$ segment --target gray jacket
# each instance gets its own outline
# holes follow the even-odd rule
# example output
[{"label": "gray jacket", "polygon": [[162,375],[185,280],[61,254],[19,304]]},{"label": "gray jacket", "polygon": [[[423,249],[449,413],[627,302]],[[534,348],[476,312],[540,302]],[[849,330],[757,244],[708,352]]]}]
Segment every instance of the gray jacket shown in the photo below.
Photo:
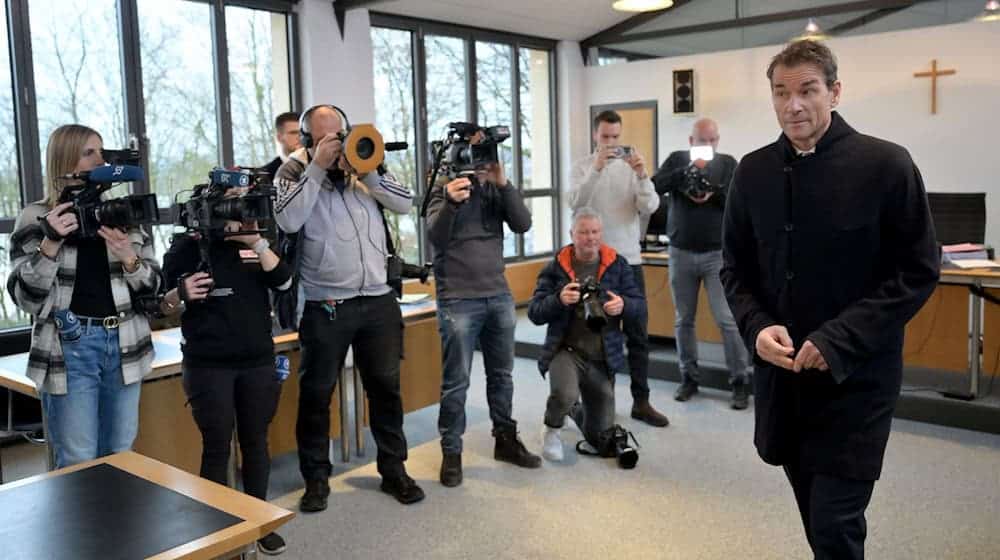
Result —
[{"label": "gray jacket", "polygon": [[434,275],[438,299],[486,297],[509,293],[504,271],[503,248],[504,222],[513,233],[523,233],[531,229],[532,217],[517,188],[508,183],[503,189],[492,185],[474,187],[467,202],[457,204],[447,200],[442,182],[432,190],[427,212],[428,235],[434,248]]},{"label": "gray jacket", "polygon": [[374,173],[348,184],[334,185],[323,169],[313,163],[306,163],[306,151],[298,150],[280,167],[274,182],[277,189],[275,220],[286,233],[302,231],[299,244],[301,262],[299,282],[305,300],[335,300],[387,294],[391,289],[386,282],[386,262],[388,255],[384,228],[378,205],[398,214],[408,214],[412,205],[412,194],[390,174],[380,176]]}]

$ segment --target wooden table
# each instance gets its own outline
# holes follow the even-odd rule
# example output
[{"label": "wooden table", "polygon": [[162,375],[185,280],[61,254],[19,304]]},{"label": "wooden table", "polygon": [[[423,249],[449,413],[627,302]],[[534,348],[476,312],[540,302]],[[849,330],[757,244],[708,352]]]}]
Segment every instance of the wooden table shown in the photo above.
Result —
[{"label": "wooden table", "polygon": [[[199,473],[201,458],[201,435],[192,417],[182,385],[181,374],[180,328],[155,331],[152,336],[156,356],[152,371],[143,381],[139,415],[139,430],[133,449],[140,453],[192,473]],[[431,300],[415,304],[403,305],[405,358],[401,363],[401,391],[405,413],[439,402],[441,383],[441,350],[436,318],[436,303]],[[272,456],[296,450],[295,427],[297,414],[299,386],[297,372],[300,360],[297,332],[274,337],[276,351],[288,355],[292,373],[283,384],[276,414],[269,428],[269,451]],[[0,357],[0,386],[36,398],[38,394],[33,382],[25,376],[27,353]],[[348,403],[344,383],[338,383],[337,394],[331,405],[330,437],[340,437],[343,445],[348,442],[347,423],[341,419],[350,413],[340,403]],[[358,427],[364,425],[365,409],[361,408],[356,413]],[[360,393],[355,392],[355,402],[361,402]]]},{"label": "wooden table", "polygon": [[[134,452],[124,452],[0,486],[0,511],[12,511],[16,504],[4,504],[5,496],[13,496],[16,489],[23,489],[30,485],[44,485],[75,472],[95,468],[101,465],[110,465],[127,473],[173,491],[239,519],[236,524],[148,557],[154,560],[183,559],[197,560],[237,554],[293,518],[293,513],[234,490],[201,478]],[[143,538],[133,534],[122,534],[123,527],[105,527],[103,532],[96,533],[98,538],[106,541],[106,550],[113,551],[118,543],[127,538]],[[48,496],[58,503],[58,511],[70,516],[90,515],[96,517],[99,513],[74,511],[74,504],[60,498],[58,489]],[[31,531],[43,535],[52,527],[51,519],[47,519]],[[158,512],[164,516],[169,516],[173,519],[184,518],[185,510]],[[59,557],[65,558],[82,558],[74,549]],[[109,511],[117,505],[110,496],[107,501]],[[143,531],[157,531],[156,525],[143,527]],[[52,534],[51,539],[56,540],[61,536]],[[18,559],[33,558],[17,555]]]},{"label": "wooden table", "polygon": [[[979,395],[981,372],[996,373],[1000,368],[1000,305],[985,305],[981,293],[988,293],[1000,298],[1000,271],[993,269],[966,270],[947,268],[942,270],[939,284],[927,302],[906,327],[903,352],[904,366],[967,376],[969,385],[968,394],[955,395],[965,398],[975,398]],[[674,310],[668,277],[669,256],[665,253],[642,253],[646,278],[646,292],[649,309],[649,331],[651,335],[674,337]],[[696,328],[698,341],[719,342],[721,337],[707,308],[707,299],[702,288],[699,300]]]}]

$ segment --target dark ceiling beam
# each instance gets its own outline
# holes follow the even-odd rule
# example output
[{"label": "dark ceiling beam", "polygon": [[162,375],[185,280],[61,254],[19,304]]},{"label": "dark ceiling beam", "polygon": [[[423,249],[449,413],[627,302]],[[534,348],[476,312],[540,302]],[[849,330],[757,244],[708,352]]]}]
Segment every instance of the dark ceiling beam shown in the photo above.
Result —
[{"label": "dark ceiling beam", "polygon": [[652,55],[647,53],[641,53],[632,51],[616,49],[604,47],[599,47],[599,53],[606,55],[616,57],[626,58],[630,61],[639,60],[646,60],[660,58],[656,55]]},{"label": "dark ceiling beam", "polygon": [[618,37],[613,43],[618,44],[704,32],[716,31],[793,20],[805,20],[811,17],[819,17],[859,11],[907,7],[930,0],[865,0],[774,13],[756,16],[726,20],[653,31],[629,34]]},{"label": "dark ceiling beam", "polygon": [[911,7],[913,3],[901,6],[876,10],[847,21],[831,28],[826,31],[829,35],[839,35],[866,25],[894,14]]},{"label": "dark ceiling beam", "polygon": [[586,63],[589,48],[614,42],[614,39],[619,37],[631,30],[636,28],[657,18],[665,13],[676,10],[681,7],[692,2],[694,0],[675,0],[673,5],[667,8],[637,14],[592,35],[582,40],[580,43],[581,52]]},{"label": "dark ceiling beam", "polygon": [[376,4],[386,0],[334,0],[333,5],[336,20],[341,39],[343,39],[345,30],[344,23],[347,11]]}]

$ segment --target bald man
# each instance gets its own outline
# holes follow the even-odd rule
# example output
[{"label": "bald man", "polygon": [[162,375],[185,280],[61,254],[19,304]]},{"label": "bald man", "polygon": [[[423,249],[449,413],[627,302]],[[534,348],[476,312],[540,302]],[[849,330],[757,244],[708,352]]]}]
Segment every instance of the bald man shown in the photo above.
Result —
[{"label": "bald man", "polygon": [[738,162],[732,156],[716,152],[720,137],[718,126],[712,119],[702,118],[695,122],[689,140],[692,150],[674,151],[667,159],[653,178],[657,193],[669,193],[668,235],[670,242],[669,276],[675,308],[675,334],[683,382],[674,395],[677,401],[687,401],[698,392],[700,377],[695,322],[700,285],[705,286],[713,317],[723,336],[725,356],[732,388],[731,407],[738,410],[747,408],[749,397],[748,372],[748,356],[726,299],[720,279],[722,263],[722,223],[727,191]]}]

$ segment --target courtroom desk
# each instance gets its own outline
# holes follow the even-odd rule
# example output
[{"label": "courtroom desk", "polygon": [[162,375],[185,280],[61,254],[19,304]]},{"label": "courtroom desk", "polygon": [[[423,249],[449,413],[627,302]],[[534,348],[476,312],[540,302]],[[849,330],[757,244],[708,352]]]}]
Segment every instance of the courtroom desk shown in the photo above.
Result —
[{"label": "courtroom desk", "polygon": [[[201,435],[192,417],[182,385],[181,371],[180,328],[154,331],[153,339],[156,356],[151,374],[144,379],[140,401],[139,430],[133,447],[135,451],[192,473],[199,473],[201,458]],[[439,402],[441,382],[441,349],[435,316],[436,306],[433,301],[403,306],[405,359],[401,363],[401,391],[405,413]],[[300,360],[297,332],[275,336],[275,349],[289,356],[291,373],[283,384],[276,414],[269,428],[269,450],[272,456],[296,450],[295,430],[299,388],[297,373]],[[0,386],[37,398],[34,384],[24,374],[28,357],[26,353],[0,358]],[[331,402],[330,433],[333,438],[341,438],[339,384]]]},{"label": "courtroom desk", "polygon": [[[667,253],[643,253],[643,269],[649,319],[648,324],[648,332],[652,336],[675,338],[675,311],[669,279],[668,266],[669,257]],[[699,289],[698,305],[696,316],[696,337],[699,342],[722,343],[721,333],[715,323],[704,286]]]},{"label": "courtroom desk", "polygon": [[[521,305],[529,302],[533,294],[539,273],[546,264],[551,261],[553,257],[544,257],[510,263],[505,266],[505,275],[516,305]],[[405,280],[404,285],[404,294],[427,294],[435,297],[435,286],[433,276],[431,276],[425,285],[416,280]]]},{"label": "courtroom desk", "polygon": [[[19,559],[145,557],[155,560],[182,559],[199,560],[237,554],[293,518],[294,513],[133,452],[124,452],[0,486],[0,534],[6,556]],[[101,487],[101,482],[115,486],[111,488]]]}]

